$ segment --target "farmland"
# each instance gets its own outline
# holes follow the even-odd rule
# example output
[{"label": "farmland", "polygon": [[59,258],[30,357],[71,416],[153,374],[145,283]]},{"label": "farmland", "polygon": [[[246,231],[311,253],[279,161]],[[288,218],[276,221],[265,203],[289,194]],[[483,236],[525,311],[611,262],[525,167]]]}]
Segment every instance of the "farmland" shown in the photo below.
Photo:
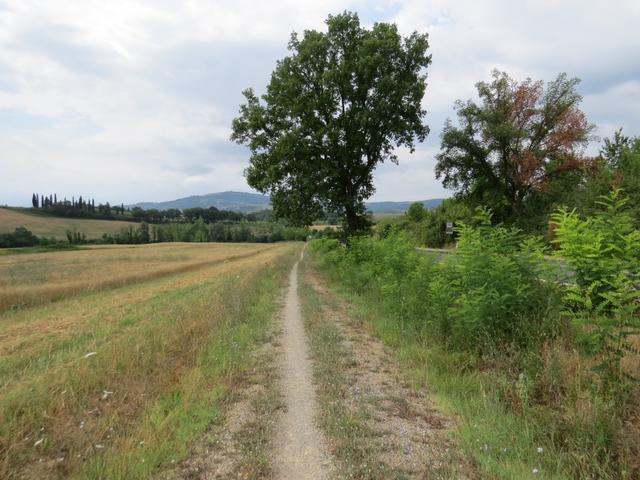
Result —
[{"label": "farmland", "polygon": [[274,302],[297,247],[293,244],[265,245],[175,244],[167,245],[113,247],[60,252],[2,256],[1,272],[4,313],[0,313],[0,425],[0,478],[146,478],[160,466],[180,459],[185,453],[186,444],[220,414],[221,402],[246,364],[251,347],[261,338],[275,310]]},{"label": "farmland", "polygon": [[138,227],[137,223],[124,221],[112,220],[80,219],[57,217],[40,214],[25,213],[24,211],[15,209],[0,208],[0,233],[8,233],[13,231],[19,227],[25,227],[39,237],[43,237],[54,238],[58,240],[66,239],[66,232],[75,230],[85,234],[88,239],[96,239],[102,237],[103,234],[114,234],[129,226]]}]

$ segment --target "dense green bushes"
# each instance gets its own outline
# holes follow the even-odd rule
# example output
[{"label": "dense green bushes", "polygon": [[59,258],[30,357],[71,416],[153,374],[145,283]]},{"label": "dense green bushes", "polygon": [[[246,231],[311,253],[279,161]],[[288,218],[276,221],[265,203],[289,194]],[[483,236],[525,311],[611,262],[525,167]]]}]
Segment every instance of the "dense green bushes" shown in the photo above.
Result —
[{"label": "dense green bushes", "polygon": [[40,245],[40,239],[30,231],[24,227],[17,227],[13,233],[8,233],[0,234],[0,248],[26,247]]},{"label": "dense green bushes", "polygon": [[568,286],[566,293],[567,311],[577,324],[587,327],[579,332],[581,343],[592,353],[601,357],[600,369],[601,375],[610,388],[618,397],[628,389],[629,372],[625,372],[622,367],[622,359],[627,354],[639,354],[639,347],[628,340],[632,337],[640,335],[640,231],[634,228],[633,219],[625,210],[628,199],[622,197],[620,190],[615,190],[611,195],[602,197],[599,203],[601,209],[589,218],[581,218],[575,211],[561,210],[553,216],[556,239],[560,253],[572,266],[576,273],[575,283]]},{"label": "dense green bushes", "polygon": [[473,211],[464,201],[454,198],[443,200],[443,203],[432,209],[424,208],[423,204],[419,202],[413,203],[404,216],[398,218],[386,219],[378,222],[378,231],[387,232],[393,228],[404,230],[417,244],[432,247],[443,247],[455,241],[456,235],[447,235],[446,230],[446,222],[452,222],[456,225],[466,222],[470,222],[473,216]]},{"label": "dense green bushes", "polygon": [[[562,478],[640,478],[640,233],[635,228],[619,191],[601,199],[600,210],[585,219],[574,211],[560,210],[553,216],[555,241],[563,263],[544,258],[542,242],[528,238],[518,229],[502,226],[490,226],[489,212],[479,209],[469,223],[458,228],[458,248],[449,254],[416,251],[414,236],[397,228],[380,229],[377,237],[352,239],[347,246],[329,238],[313,241],[311,250],[325,270],[369,310],[385,339],[415,367],[425,369],[463,420],[462,435],[470,442],[471,453],[493,473],[511,471],[510,462],[529,457],[527,452],[542,445],[551,452],[544,467]],[[518,445],[514,460],[505,455],[477,454],[477,441],[492,447],[496,444]],[[567,285],[560,282],[559,268],[572,272]],[[519,429],[527,429],[525,439],[517,438]],[[497,464],[507,462],[503,470]]]},{"label": "dense green bushes", "polygon": [[524,238],[519,230],[503,227],[489,227],[489,213],[481,211],[476,218],[479,227],[462,226],[459,230],[459,245],[457,250],[438,263],[435,258],[415,251],[413,239],[403,232],[390,232],[383,238],[370,237],[351,240],[348,248],[340,247],[334,239],[314,244],[314,249],[324,252],[323,258],[344,280],[357,289],[378,291],[388,309],[396,316],[403,327],[437,337],[456,349],[482,353],[514,345],[521,347],[540,341],[552,333],[559,320],[559,298],[549,279],[549,268],[543,258],[541,245]]}]

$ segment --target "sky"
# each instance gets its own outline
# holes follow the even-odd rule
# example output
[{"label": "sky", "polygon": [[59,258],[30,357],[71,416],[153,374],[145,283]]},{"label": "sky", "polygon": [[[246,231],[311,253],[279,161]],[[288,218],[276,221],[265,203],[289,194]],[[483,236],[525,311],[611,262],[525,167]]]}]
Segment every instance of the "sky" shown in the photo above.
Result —
[{"label": "sky", "polygon": [[[506,70],[516,79],[552,80],[560,71],[581,79],[582,108],[601,139],[611,135],[619,127],[632,136],[640,133],[640,0],[405,0],[338,1],[160,0],[0,0],[0,204],[29,205],[32,192],[94,197],[97,202],[128,203],[165,200],[226,190],[251,191],[242,176],[249,159],[248,149],[229,142],[231,120],[237,115],[244,87],[263,92],[277,60],[287,55],[286,45],[292,31],[324,29],[326,16],[348,10],[357,12],[365,27],[377,22],[395,22],[404,36],[416,30],[428,33],[432,58],[423,103],[431,133],[415,152],[399,151],[400,165],[384,164],[375,173],[376,192],[371,200],[414,200],[450,196],[433,174],[444,120],[455,117],[453,101],[475,97],[475,82],[489,80],[492,69]],[[600,146],[596,140],[588,148],[595,155]]]}]

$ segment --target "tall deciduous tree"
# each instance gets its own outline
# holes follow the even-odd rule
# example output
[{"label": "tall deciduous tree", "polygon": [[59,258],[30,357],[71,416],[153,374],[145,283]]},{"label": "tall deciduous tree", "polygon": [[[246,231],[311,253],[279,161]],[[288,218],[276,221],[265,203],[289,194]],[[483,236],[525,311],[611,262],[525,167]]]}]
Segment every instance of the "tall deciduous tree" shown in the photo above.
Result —
[{"label": "tall deciduous tree", "polygon": [[506,73],[493,71],[493,81],[476,83],[480,101],[455,102],[459,125],[455,126],[448,119],[442,132],[441,153],[437,155],[436,176],[442,178],[444,186],[455,190],[460,195],[492,207],[499,220],[506,220],[522,212],[527,200],[537,192],[544,191],[552,178],[565,172],[586,168],[590,161],[582,155],[593,128],[588,123],[585,115],[578,107],[582,99],[576,89],[580,80],[561,74],[544,88],[543,82],[529,79],[518,83]]},{"label": "tall deciduous tree", "polygon": [[293,33],[289,45],[290,55],[279,61],[264,95],[260,98],[250,89],[243,92],[247,102],[240,107],[240,116],[233,121],[232,141],[249,146],[251,151],[250,166],[244,171],[249,185],[264,193],[270,193],[275,214],[299,225],[308,225],[326,210],[343,214],[346,234],[353,234],[368,225],[364,203],[374,192],[373,172],[377,165],[385,161],[397,162],[396,147],[405,146],[413,153],[415,141],[424,141],[429,129],[422,121],[426,113],[421,104],[425,90],[426,68],[429,64],[427,35],[415,32],[404,39],[393,24],[377,23],[369,30],[362,27],[356,14],[346,12],[327,19],[328,32],[305,31],[301,39]]}]

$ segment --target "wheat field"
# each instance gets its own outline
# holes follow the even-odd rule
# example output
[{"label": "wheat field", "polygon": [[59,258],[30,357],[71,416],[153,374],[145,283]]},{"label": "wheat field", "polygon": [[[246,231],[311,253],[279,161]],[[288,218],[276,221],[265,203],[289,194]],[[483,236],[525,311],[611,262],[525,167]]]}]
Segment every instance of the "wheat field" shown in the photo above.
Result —
[{"label": "wheat field", "polygon": [[0,233],[8,233],[12,232],[19,227],[25,227],[36,235],[42,237],[54,238],[60,240],[66,239],[66,232],[75,230],[86,235],[87,239],[94,239],[101,238],[104,233],[112,234],[120,232],[121,229],[131,226],[136,228],[140,225],[134,222],[130,222],[118,220],[79,219],[48,216],[49,215],[27,213],[19,210],[0,207]]},{"label": "wheat field", "polygon": [[2,256],[0,265],[1,297],[5,310],[0,315],[0,478],[148,478],[159,468],[184,454],[185,444],[219,414],[220,404],[232,387],[253,346],[272,317],[287,270],[300,246],[293,244],[164,244],[158,245],[112,247],[72,251]]}]

